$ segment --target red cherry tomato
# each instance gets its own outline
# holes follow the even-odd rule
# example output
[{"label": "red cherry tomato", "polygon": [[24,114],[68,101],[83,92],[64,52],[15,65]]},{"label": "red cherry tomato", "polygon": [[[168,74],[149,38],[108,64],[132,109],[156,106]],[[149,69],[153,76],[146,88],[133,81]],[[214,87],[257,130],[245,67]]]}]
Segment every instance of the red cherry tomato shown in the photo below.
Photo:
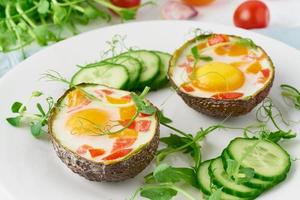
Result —
[{"label": "red cherry tomato", "polygon": [[248,0],[243,3],[235,10],[234,17],[234,24],[238,27],[244,28],[247,29],[260,28],[264,28],[268,26],[270,19],[270,15],[269,10],[266,4],[261,1],[257,0]]},{"label": "red cherry tomato", "polygon": [[119,7],[126,8],[138,7],[141,3],[141,0],[110,0],[112,4],[113,4]]}]

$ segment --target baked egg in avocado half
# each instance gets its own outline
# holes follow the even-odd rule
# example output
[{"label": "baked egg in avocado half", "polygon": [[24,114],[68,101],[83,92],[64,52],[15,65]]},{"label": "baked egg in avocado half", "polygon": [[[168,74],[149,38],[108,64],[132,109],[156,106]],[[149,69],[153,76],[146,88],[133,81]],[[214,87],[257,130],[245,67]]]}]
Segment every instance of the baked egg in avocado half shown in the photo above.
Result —
[{"label": "baked egg in avocado half", "polygon": [[[81,84],[70,89],[60,98],[51,112],[48,126],[54,148],[59,158],[74,172],[92,181],[109,181],[107,182],[121,181],[135,176],[143,170],[153,159],[159,143],[159,123],[156,113],[149,115],[141,113],[137,115],[137,107],[130,92],[115,89],[100,85]],[[151,104],[146,99],[146,104]]]},{"label": "baked egg in avocado half", "polygon": [[210,34],[208,35],[201,35],[187,42],[181,47],[175,51],[170,61],[168,75],[173,86],[185,102],[190,107],[200,112],[210,116],[224,118],[230,116],[238,116],[248,113],[268,95],[274,79],[274,67],[270,58],[262,48],[254,44],[252,40],[231,35],[217,34]]}]

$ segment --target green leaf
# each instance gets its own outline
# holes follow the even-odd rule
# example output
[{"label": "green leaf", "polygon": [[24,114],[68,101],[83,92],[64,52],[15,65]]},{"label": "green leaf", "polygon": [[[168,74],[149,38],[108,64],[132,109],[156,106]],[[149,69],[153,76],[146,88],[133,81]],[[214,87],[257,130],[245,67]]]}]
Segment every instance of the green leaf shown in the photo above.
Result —
[{"label": "green leaf", "polygon": [[41,136],[41,135],[43,132],[42,128],[43,126],[41,122],[35,122],[37,123],[32,123],[31,128],[31,132],[34,137],[37,137]]},{"label": "green leaf", "polygon": [[[175,149],[193,141],[191,138],[190,138],[179,136],[175,134],[170,134],[170,136],[166,137],[164,137],[160,138],[160,141],[168,146],[166,147],[169,148]],[[189,153],[193,151],[193,148],[190,146],[189,146],[182,152],[187,153]]]},{"label": "green leaf", "polygon": [[[14,113],[19,113],[20,109],[21,108],[22,108],[23,104],[20,102],[14,102],[11,107],[11,111]],[[25,111],[24,110],[24,109],[21,110]]]},{"label": "green leaf", "polygon": [[172,122],[172,120],[164,115],[163,112],[163,111],[158,110],[158,112],[157,112],[160,123],[164,123],[167,124]]},{"label": "green leaf", "polygon": [[33,92],[32,93],[32,97],[39,97],[44,94],[40,91],[35,91]]},{"label": "green leaf", "polygon": [[16,116],[18,117],[14,117],[8,118],[6,119],[9,124],[15,127],[20,127],[21,123],[21,116]]},{"label": "green leaf", "polygon": [[204,61],[209,62],[213,60],[213,58],[209,56],[201,55],[200,57],[199,55],[199,60],[203,60]]},{"label": "green leaf", "polygon": [[178,168],[172,167],[166,164],[160,164],[155,170],[153,174],[154,179],[159,183],[175,183],[181,181],[182,181],[197,188],[198,186],[196,177],[197,177],[195,172],[194,169],[188,168]]},{"label": "green leaf", "polygon": [[118,12],[121,18],[126,21],[126,20],[130,20],[135,19],[136,14],[137,10],[135,9],[123,9]]},{"label": "green leaf", "polygon": [[58,5],[59,4],[53,3],[51,5],[53,12],[53,20],[54,24],[58,24],[58,25],[62,24],[67,16],[67,12],[65,8]]},{"label": "green leaf", "polygon": [[296,137],[296,133],[291,131],[292,130],[287,131],[287,132],[280,130],[273,132],[266,131],[262,131],[261,136],[264,139],[266,139],[276,143],[283,139],[291,139]]},{"label": "green leaf", "polygon": [[226,172],[227,173],[229,177],[233,178],[237,173],[238,175],[239,169],[239,163],[236,161],[232,159],[227,159],[226,161],[227,165]]},{"label": "green leaf", "polygon": [[147,102],[145,102],[144,98],[139,96],[134,93],[131,93],[131,96],[134,102],[137,107],[138,112],[151,115],[153,114],[157,111],[156,107],[155,107],[151,104]]},{"label": "green leaf", "polygon": [[195,46],[191,48],[191,52],[193,56],[196,61],[200,59],[200,56],[198,51],[198,47],[196,46]]},{"label": "green leaf", "polygon": [[39,4],[38,2],[38,7],[37,9],[38,13],[42,14],[46,14],[49,10],[50,5],[48,1],[46,0],[40,0]]},{"label": "green leaf", "polygon": [[98,17],[99,16],[99,12],[94,8],[90,6],[89,6],[85,8],[84,9],[84,14],[90,19],[94,19]]},{"label": "green leaf", "polygon": [[239,170],[239,174],[237,175],[236,182],[239,184],[243,183],[248,182],[254,177],[255,171],[253,168],[240,168]]},{"label": "green leaf", "polygon": [[[33,31],[35,34],[37,38],[36,38],[38,43],[43,46],[48,44],[49,41],[57,41],[57,39],[55,35],[50,31],[48,26],[46,25],[42,25],[35,27],[33,30]],[[39,92],[37,91],[34,93],[39,94]]]},{"label": "green leaf", "polygon": [[242,38],[240,39],[236,41],[235,40],[235,44],[250,48],[256,49],[257,47],[253,41],[251,39],[247,38]]},{"label": "green leaf", "polygon": [[218,188],[220,189],[216,189],[216,190],[212,192],[210,196],[205,199],[208,200],[221,200],[222,188]]},{"label": "green leaf", "polygon": [[37,108],[42,115],[43,116],[47,115],[46,114],[40,103],[38,103],[36,104]]},{"label": "green leaf", "polygon": [[141,190],[141,196],[147,198],[151,200],[169,200],[173,198],[173,197],[177,195],[177,191],[173,189],[166,187],[164,187],[160,186],[162,187],[146,188],[146,187]]}]

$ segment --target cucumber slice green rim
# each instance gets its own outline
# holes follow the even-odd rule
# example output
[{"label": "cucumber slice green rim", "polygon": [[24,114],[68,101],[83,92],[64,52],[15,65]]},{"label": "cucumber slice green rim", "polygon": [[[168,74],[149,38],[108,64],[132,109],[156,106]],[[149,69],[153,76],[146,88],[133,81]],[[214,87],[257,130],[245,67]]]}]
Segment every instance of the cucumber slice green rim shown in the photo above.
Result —
[{"label": "cucumber slice green rim", "polygon": [[136,59],[130,56],[122,55],[120,56],[118,56],[107,59],[102,62],[124,65],[123,66],[128,70],[129,76],[129,82],[126,89],[128,89],[129,90],[134,88],[138,82],[142,69],[142,64]]},{"label": "cucumber slice green rim", "polygon": [[[252,178],[250,181],[242,183],[244,184],[244,185],[252,188],[263,189],[265,190],[271,187],[276,184],[275,182],[262,180],[256,178]],[[233,159],[228,155],[227,150],[228,149],[224,149],[221,156],[224,167],[225,172],[226,171],[227,165],[227,159]]]},{"label": "cucumber slice green rim", "polygon": [[211,183],[210,178],[208,173],[208,169],[211,162],[211,160],[207,160],[207,161],[201,163],[200,167],[199,167],[197,175],[198,177],[198,181],[200,189],[205,195],[210,195],[211,193]]},{"label": "cucumber slice green rim", "polygon": [[[289,154],[281,147],[277,144],[270,141],[264,140],[260,140],[253,138],[237,138],[232,140],[228,146],[227,152],[232,159],[237,160],[241,160],[241,167],[249,168],[253,168],[255,171],[255,178],[268,181],[279,182],[283,180],[286,176],[290,169],[291,163]],[[245,150],[249,148],[254,148],[254,150],[244,158]]]},{"label": "cucumber slice green rim", "polygon": [[138,60],[139,60],[142,65],[142,70],[140,76],[139,81],[136,88],[138,89],[142,89],[147,86],[151,87],[151,84],[155,78],[159,73],[160,67],[160,57],[155,54],[149,51],[145,50],[131,50],[133,51],[129,51],[122,54],[119,56],[124,56],[124,55],[133,57]]},{"label": "cucumber slice green rim", "polygon": [[168,83],[168,79],[167,74],[169,66],[169,62],[171,58],[171,54],[163,52],[157,51],[151,51],[160,57],[160,70],[159,74],[154,80],[151,85],[151,88],[154,89],[158,89],[163,87]]},{"label": "cucumber slice green rim", "polygon": [[[197,174],[199,186],[202,193],[207,196],[211,195],[211,182],[209,174],[209,167],[212,160],[208,160],[203,162],[202,162],[198,170],[198,172]],[[222,191],[221,196],[222,200],[248,200],[248,198],[235,197],[235,196],[228,194]]]},{"label": "cucumber slice green rim", "polygon": [[232,195],[237,197],[250,198],[254,198],[261,194],[262,190],[251,188],[244,185],[235,183],[231,178],[226,175],[223,164],[221,157],[214,159],[211,163],[209,167],[209,174],[211,178],[212,183],[218,186],[218,187],[222,187],[224,192]]},{"label": "cucumber slice green rim", "polygon": [[104,85],[118,89],[125,89],[129,80],[129,75],[127,70],[124,66],[117,64],[106,63],[102,63],[97,66],[81,68],[78,72],[75,73],[71,80],[71,84],[77,85],[81,83],[89,83],[100,84]]}]

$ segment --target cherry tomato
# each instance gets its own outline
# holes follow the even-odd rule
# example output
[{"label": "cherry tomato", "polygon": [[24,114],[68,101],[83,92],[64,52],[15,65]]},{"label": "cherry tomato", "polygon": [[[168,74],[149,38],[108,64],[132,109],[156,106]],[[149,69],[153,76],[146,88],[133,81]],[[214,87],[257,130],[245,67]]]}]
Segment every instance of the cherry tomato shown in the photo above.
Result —
[{"label": "cherry tomato", "polygon": [[126,8],[138,7],[141,3],[141,0],[110,0],[112,4],[113,4],[119,7]]},{"label": "cherry tomato", "polygon": [[260,28],[264,28],[268,26],[270,19],[270,15],[269,10],[266,4],[261,1],[257,0],[248,0],[243,3],[235,10],[234,17],[234,24],[238,27],[244,28],[247,29]]},{"label": "cherry tomato", "polygon": [[184,0],[182,1],[189,5],[193,6],[197,6],[206,5],[214,1],[215,0]]}]

